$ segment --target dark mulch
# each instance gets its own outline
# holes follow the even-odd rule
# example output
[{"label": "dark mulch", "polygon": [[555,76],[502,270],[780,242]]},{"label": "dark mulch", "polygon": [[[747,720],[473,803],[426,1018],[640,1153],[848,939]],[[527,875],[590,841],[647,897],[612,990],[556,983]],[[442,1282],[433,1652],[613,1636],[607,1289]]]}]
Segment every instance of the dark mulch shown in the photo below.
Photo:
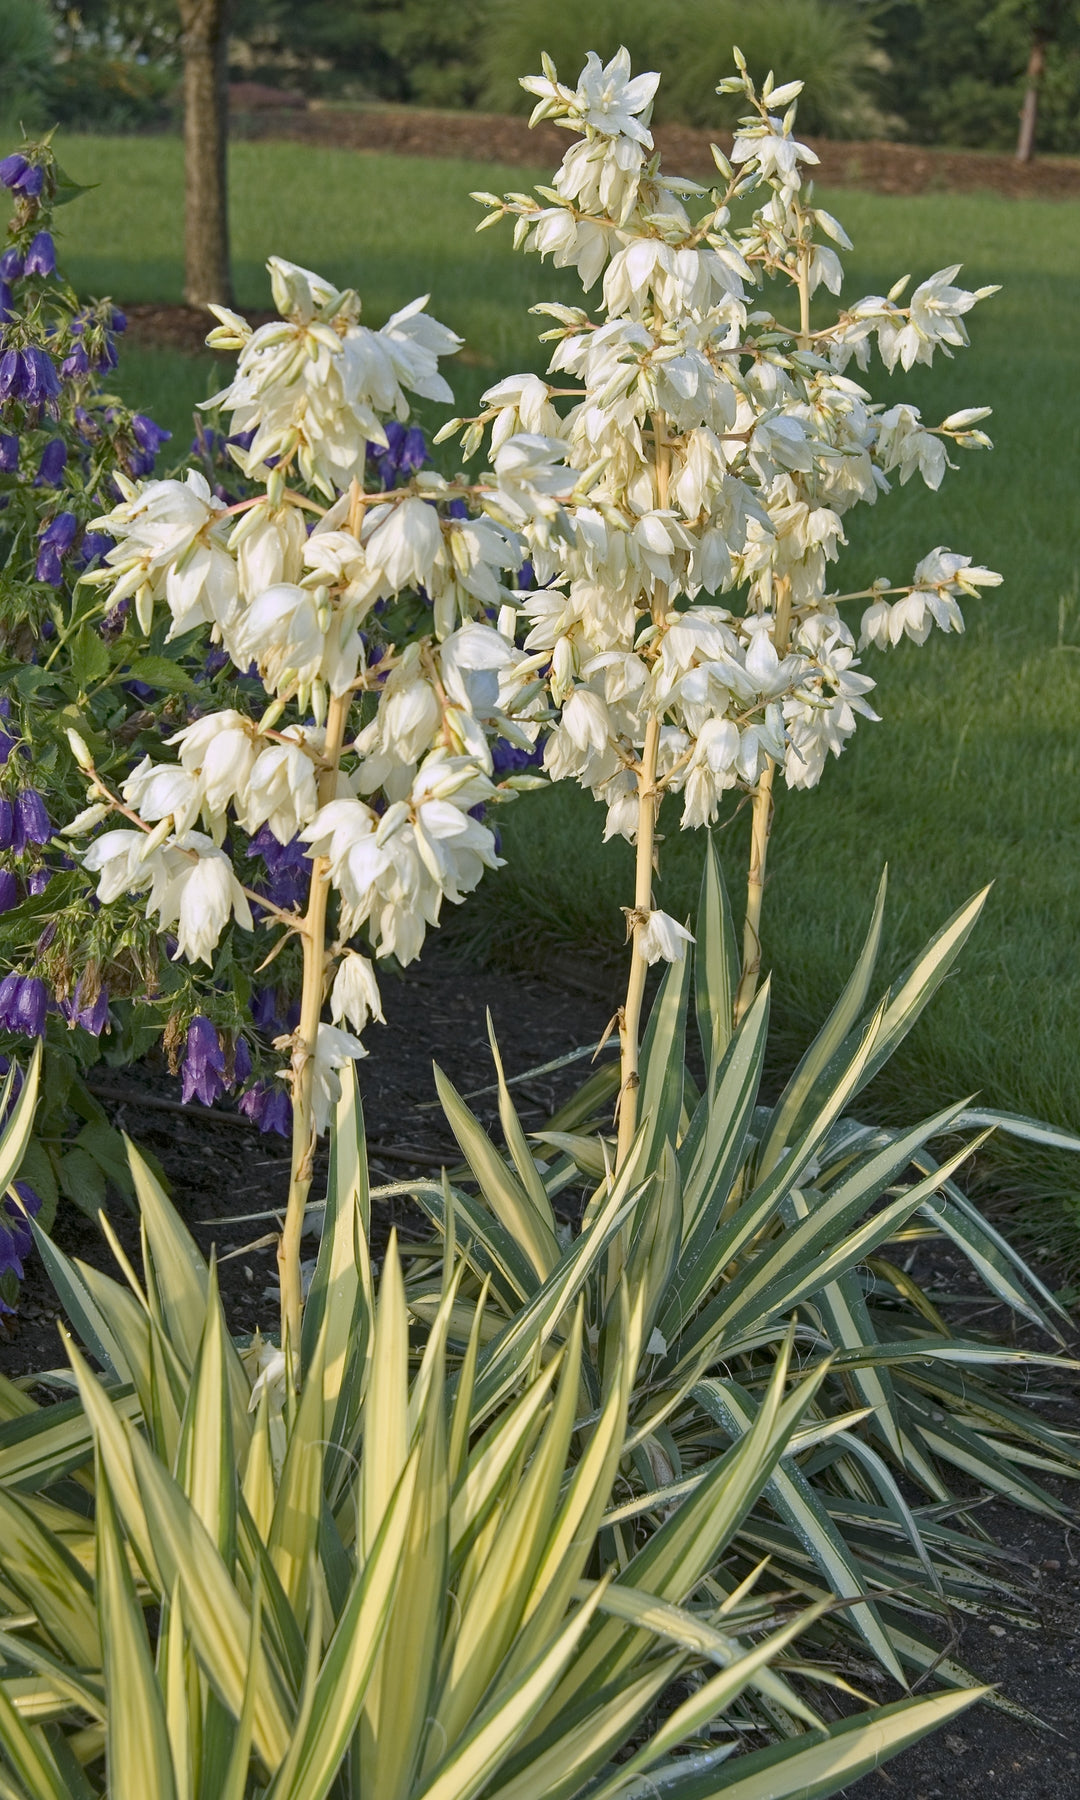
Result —
[{"label": "dark mulch", "polygon": [[[1023,1622],[956,1616],[957,1641],[946,1649],[1044,1722],[1042,1729],[982,1705],[847,1791],[856,1800],[934,1800],[999,1793],[1011,1800],[1080,1800],[1076,1721],[1080,1671],[1080,1536],[1050,1521],[995,1504],[978,1514],[989,1530],[1017,1559],[1009,1575],[1024,1592]],[[459,1160],[434,1099],[431,1063],[433,1055],[462,1092],[485,1088],[493,1079],[484,1012],[490,1007],[508,1075],[518,1073],[600,1038],[616,1000],[616,981],[581,979],[577,987],[484,969],[465,968],[438,946],[426,955],[422,968],[383,983],[388,1025],[367,1031],[371,1054],[359,1067],[374,1184],[390,1184]],[[274,1228],[274,1220],[237,1218],[282,1206],[287,1189],[288,1147],[282,1140],[263,1138],[233,1111],[178,1106],[178,1083],[152,1061],[135,1070],[103,1072],[98,1084],[116,1121],[159,1157],[186,1218],[205,1250],[217,1244],[226,1304],[235,1331],[277,1330],[274,1247],[257,1241]],[[39,1265],[30,1263],[19,1316],[0,1348],[0,1367],[9,1377],[42,1371],[63,1361],[56,1332],[57,1303]],[[526,1128],[536,1130],[579,1081],[583,1063],[530,1081],[514,1089]],[[67,1251],[113,1271],[96,1227],[68,1208],[57,1220],[56,1237]],[[378,1201],[372,1226],[377,1256],[393,1224],[406,1237],[423,1235],[426,1222],[410,1202],[397,1197]],[[966,1268],[945,1252],[934,1254],[937,1286],[963,1294]],[[139,1255],[133,1217],[117,1205],[112,1218],[129,1253]],[[480,1094],[471,1104],[487,1122],[495,1116],[493,1096]],[[888,1698],[864,1669],[853,1675],[875,1697]],[[317,1169],[313,1193],[322,1192],[325,1163]]]},{"label": "dark mulch", "polygon": [[[364,151],[428,157],[444,156],[531,167],[555,166],[566,152],[568,135],[549,123],[530,130],[524,118],[468,112],[454,113],[390,107],[347,109],[318,107],[284,116],[279,112],[253,113],[246,122],[248,134]],[[989,190],[1013,198],[1063,199],[1080,197],[1080,158],[1040,158],[1022,165],[1009,155],[881,142],[836,141],[807,137],[806,141],[820,158],[814,177],[824,186],[850,186],[878,192],[908,195],[939,191]],[[710,146],[714,142],[730,150],[731,135],[671,124],[655,127],[654,136],[667,168],[689,177],[712,181],[717,176]]]}]

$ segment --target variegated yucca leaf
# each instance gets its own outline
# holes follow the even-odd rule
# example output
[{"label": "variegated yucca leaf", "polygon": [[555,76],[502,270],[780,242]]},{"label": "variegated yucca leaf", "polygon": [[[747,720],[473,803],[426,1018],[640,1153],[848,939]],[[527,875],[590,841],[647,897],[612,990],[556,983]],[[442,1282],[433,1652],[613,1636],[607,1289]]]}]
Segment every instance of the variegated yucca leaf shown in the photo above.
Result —
[{"label": "variegated yucca leaf", "polygon": [[[563,1341],[570,1300],[583,1296],[588,1324],[582,1380],[596,1407],[604,1386],[615,1289],[624,1277],[642,1310],[647,1358],[630,1403],[631,1488],[614,1511],[629,1558],[647,1536],[662,1536],[671,1507],[690,1508],[716,1456],[717,1430],[743,1430],[770,1387],[779,1343],[793,1324],[801,1357],[823,1373],[799,1452],[785,1458],[738,1529],[732,1572],[737,1578],[765,1546],[798,1592],[830,1591],[845,1607],[810,1630],[809,1641],[873,1654],[894,1681],[930,1666],[939,1646],[915,1621],[903,1631],[872,1597],[899,1581],[905,1609],[944,1616],[952,1599],[979,1604],[1008,1599],[996,1564],[953,1493],[953,1472],[1017,1503],[1061,1516],[1040,1475],[1080,1475],[1078,1447],[1011,1383],[1033,1353],[957,1330],[924,1290],[911,1253],[936,1242],[963,1257],[994,1298],[1054,1339],[1061,1310],[1051,1293],[964,1192],[957,1172],[994,1126],[1035,1142],[1080,1149],[1080,1138],[956,1098],[915,1126],[882,1128],[852,1116],[860,1095],[928,1005],[974,928],[985,894],[957,910],[898,981],[872,999],[887,894],[883,874],[862,952],[831,1013],[774,1104],[762,1101],[770,1000],[766,982],[735,1029],[730,1007],[739,961],[718,859],[709,846],[697,922],[694,962],[668,966],[642,1046],[638,1138],[633,1157],[613,1175],[607,1088],[594,1076],[534,1140],[545,1158],[529,1176],[509,1087],[498,1063],[499,1117],[509,1161],[444,1083],[443,1102],[477,1183],[458,1177],[452,1203],[472,1241],[464,1294],[490,1275],[479,1361],[481,1392],[502,1393],[496,1374],[504,1350]],[[513,1242],[527,1191],[562,1206],[577,1170],[579,1230],[529,1264]],[[703,1092],[686,1067],[686,1012],[692,992],[704,1066]],[[956,1510],[947,1554],[930,1524],[939,1506]],[[408,1281],[409,1304],[425,1307],[423,1275]],[[440,1228],[448,1211],[418,1191]],[[912,1481],[925,1499],[914,1507],[902,1495]],[[626,1217],[613,1216],[616,1193],[626,1200]]]},{"label": "variegated yucca leaf", "polygon": [[[150,1173],[132,1157],[143,1213],[143,1271],[114,1282],[54,1251],[50,1262],[84,1347],[68,1340],[77,1399],[38,1408],[15,1388],[0,1390],[0,1450],[11,1468],[0,1501],[0,1800],[495,1800],[571,1800],[578,1794],[622,1795],[725,1711],[758,1731],[779,1718],[820,1768],[831,1741],[808,1697],[807,1662],[784,1673],[790,1645],[830,1615],[828,1597],[777,1612],[774,1594],[758,1602],[750,1578],[729,1593],[717,1585],[765,1493],[794,1457],[841,1437],[866,1411],[843,1414],[833,1432],[815,1419],[827,1368],[791,1379],[792,1331],[773,1349],[770,1378],[692,1490],[654,1531],[608,1524],[646,1446],[670,1442],[662,1393],[644,1437],[629,1421],[647,1379],[657,1268],[670,1269],[677,1245],[662,1210],[680,1212],[673,1147],[652,1179],[644,1127],[632,1169],[599,1202],[578,1250],[537,1264],[532,1298],[485,1343],[482,1330],[495,1282],[481,1282],[448,1185],[446,1262],[424,1331],[416,1332],[399,1247],[391,1236],[376,1293],[368,1252],[369,1195],[358,1096],[348,1083],[337,1114],[331,1192],[305,1329],[303,1384],[293,1395],[272,1345],[234,1345],[226,1326],[215,1277]],[[928,1726],[934,1704],[955,1709],[969,1694],[905,1706],[872,1742],[885,1755]],[[550,1225],[525,1169],[513,1200]],[[477,1152],[495,1206],[504,1188]],[[450,1353],[462,1317],[469,1319],[463,1352]],[[589,1311],[598,1290],[605,1294],[599,1328]],[[836,1752],[846,1771],[858,1734]]]}]

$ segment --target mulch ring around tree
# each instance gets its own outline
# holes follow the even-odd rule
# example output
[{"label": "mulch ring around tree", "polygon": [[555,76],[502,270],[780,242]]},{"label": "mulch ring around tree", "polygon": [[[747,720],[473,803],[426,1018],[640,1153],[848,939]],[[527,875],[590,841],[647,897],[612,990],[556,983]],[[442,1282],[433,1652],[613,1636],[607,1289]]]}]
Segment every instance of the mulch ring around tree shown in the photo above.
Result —
[{"label": "mulch ring around tree", "polygon": [[[567,133],[547,123],[530,130],[525,119],[500,115],[373,106],[355,109],[313,107],[284,117],[278,112],[252,115],[247,125],[249,135],[365,151],[426,157],[449,157],[538,168],[558,165],[568,146]],[[1014,199],[1064,199],[1080,197],[1080,158],[1045,157],[1023,165],[1007,154],[917,146],[899,143],[825,140],[798,134],[820,158],[814,177],[824,186],[848,186],[886,194],[913,195],[934,192],[988,190]],[[715,141],[725,152],[731,150],[731,135],[672,124],[654,127],[654,139],[668,170],[710,183],[718,178],[710,147]]]},{"label": "mulch ring around tree", "polygon": [[[981,1705],[845,1791],[854,1800],[988,1800],[1079,1800],[1080,1756],[1076,1730],[1080,1651],[1080,1533],[1006,1505],[979,1505],[975,1516],[1011,1556],[1008,1574],[1017,1596],[1009,1610],[976,1618],[955,1613],[955,1638],[941,1646],[1042,1725]],[[580,979],[578,987],[463,965],[435,945],[418,968],[382,984],[388,1023],[365,1033],[370,1054],[359,1066],[373,1188],[392,1188],[461,1160],[435,1100],[431,1064],[434,1057],[489,1127],[497,1116],[486,1022],[489,1010],[508,1076],[520,1074],[601,1039],[617,1001],[617,978]],[[92,1083],[117,1124],[160,1159],[176,1202],[205,1252],[217,1247],[223,1295],[234,1332],[277,1332],[275,1217],[288,1192],[288,1144],[261,1136],[231,1107],[184,1106],[163,1062],[151,1060],[130,1070],[95,1069]],[[64,1363],[56,1327],[59,1307],[39,1262],[31,1259],[17,1317],[0,1341],[0,1369],[11,1378],[42,1372]],[[937,1244],[918,1275],[942,1306],[948,1294],[960,1309],[961,1324],[1012,1334],[1008,1319],[984,1306],[968,1318],[977,1291],[964,1261]],[[538,1130],[589,1070],[589,1057],[514,1085],[525,1129]],[[429,1233],[423,1213],[401,1192],[374,1195],[373,1254],[378,1268],[391,1228],[413,1241]],[[67,1252],[115,1274],[115,1266],[94,1223],[67,1207],[58,1217],[55,1236]],[[873,1667],[852,1659],[842,1673],[870,1699],[885,1702],[898,1696]],[[117,1201],[110,1214],[122,1244],[139,1261],[135,1218]],[[814,1701],[827,1717],[836,1710],[828,1689],[817,1688]],[[325,1191],[325,1155],[316,1168],[313,1197]],[[304,1256],[315,1255],[316,1237],[304,1240]],[[1066,1506],[1076,1503],[1076,1490],[1060,1494]]]}]

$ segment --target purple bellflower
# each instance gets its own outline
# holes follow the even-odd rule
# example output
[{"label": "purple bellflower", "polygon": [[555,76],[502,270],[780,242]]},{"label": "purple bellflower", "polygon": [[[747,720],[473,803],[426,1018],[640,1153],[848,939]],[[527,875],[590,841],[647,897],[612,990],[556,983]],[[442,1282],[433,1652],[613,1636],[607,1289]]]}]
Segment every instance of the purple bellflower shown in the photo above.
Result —
[{"label": "purple bellflower", "polygon": [[2,433],[0,437],[0,473],[4,474],[17,472],[19,465],[20,440],[16,434]]},{"label": "purple bellflower", "polygon": [[81,977],[70,999],[62,1003],[61,1009],[71,1024],[80,1026],[92,1034],[95,1038],[99,1038],[109,1021],[108,994],[104,987],[100,987],[93,1001],[88,1003],[85,998],[83,980]]},{"label": "purple bellflower", "polygon": [[132,432],[137,448],[127,459],[127,466],[132,476],[141,477],[152,474],[157,454],[163,444],[171,439],[171,434],[146,415],[135,413],[131,419]]},{"label": "purple bellflower", "polygon": [[64,556],[71,548],[78,529],[78,521],[76,515],[70,512],[61,512],[53,517],[45,526],[39,537],[39,548],[35,572],[36,579],[55,587],[61,586],[63,578],[62,562]]},{"label": "purple bellflower", "polygon": [[15,874],[9,870],[3,868],[0,872],[0,913],[7,912],[19,904],[18,884]]},{"label": "purple bellflower", "polygon": [[224,1053],[216,1028],[204,1015],[196,1015],[189,1024],[182,1073],[182,1101],[189,1104],[196,1097],[204,1106],[209,1106],[226,1091]]},{"label": "purple bellflower", "polygon": [[51,234],[44,230],[37,233],[31,242],[25,259],[24,272],[27,275],[49,276],[55,273],[56,267],[55,246]]},{"label": "purple bellflower", "polygon": [[13,972],[0,981],[0,1027],[34,1037],[44,1036],[48,1000],[48,992],[44,982],[38,978],[25,976]]},{"label": "purple bellflower", "polygon": [[73,349],[65,358],[61,365],[60,374],[63,379],[73,379],[85,377],[89,372],[89,361],[85,347],[82,343],[76,343]]},{"label": "purple bellflower", "polygon": [[266,1080],[261,1080],[239,1097],[238,1109],[264,1133],[273,1132],[283,1137],[290,1136],[292,1110],[290,1098],[284,1088]]},{"label": "purple bellflower", "polygon": [[42,453],[37,474],[34,480],[34,487],[48,486],[53,488],[59,484],[68,460],[67,446],[62,438],[54,438],[47,443]]},{"label": "purple bellflower", "polygon": [[16,188],[31,166],[28,159],[20,153],[13,153],[0,160],[0,184],[10,189]]},{"label": "purple bellflower", "polygon": [[20,792],[16,799],[12,843],[12,848],[20,854],[28,843],[43,844],[48,843],[54,832],[41,794],[34,787],[27,787]]},{"label": "purple bellflower", "polygon": [[[18,1200],[7,1198],[0,1209],[0,1274],[11,1272],[20,1281],[23,1276],[23,1262],[32,1247],[33,1239],[31,1230],[26,1214],[35,1215],[40,1210],[41,1198],[27,1182],[19,1181],[14,1184]],[[9,1313],[13,1310],[0,1300],[0,1313]]]}]

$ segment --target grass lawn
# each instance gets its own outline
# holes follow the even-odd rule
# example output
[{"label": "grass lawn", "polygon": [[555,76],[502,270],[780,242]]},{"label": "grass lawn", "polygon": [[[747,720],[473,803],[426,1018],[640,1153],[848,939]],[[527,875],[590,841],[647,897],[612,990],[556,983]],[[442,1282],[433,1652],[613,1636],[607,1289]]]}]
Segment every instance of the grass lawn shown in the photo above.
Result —
[{"label": "grass lawn", "polygon": [[[856,950],[883,862],[891,864],[888,961],[894,967],[973,889],[995,882],[987,911],[961,966],[880,1087],[880,1110],[911,1115],[977,1089],[985,1101],[1080,1127],[1080,557],[1074,532],[1080,444],[1080,205],[940,194],[904,200],[847,192],[821,196],[854,238],[846,294],[881,291],[907,269],[919,276],[962,260],[968,285],[1000,281],[1004,291],[974,313],[971,352],[890,383],[874,371],[875,396],[911,399],[936,418],[964,404],[993,404],[994,455],[966,458],[937,497],[908,487],[855,517],[842,586],[854,587],[882,572],[902,581],[922,553],[941,542],[1005,573],[1005,586],[969,607],[967,636],[865,659],[878,680],[882,726],[861,725],[857,743],[812,794],[782,797],[773,838],[764,955],[776,973],[778,1042],[790,1056],[832,1000]],[[491,380],[517,366],[542,367],[529,301],[573,293],[568,281],[510,250],[508,229],[475,236],[470,188],[523,188],[526,172],[463,163],[384,158],[294,146],[239,143],[232,154],[232,197],[238,303],[267,305],[264,257],[276,250],[360,290],[371,322],[429,289],[435,313],[462,332],[468,348],[456,382],[463,411]],[[504,826],[507,867],[470,901],[461,928],[500,954],[533,961],[616,946],[630,889],[626,846],[600,848],[601,812],[577,792],[561,789],[523,802]],[[181,162],[177,141],[72,139],[60,150],[72,175],[101,185],[62,215],[64,266],[82,289],[128,300],[178,300],[181,287]],[[1000,1165],[1033,1232],[1080,1255],[1080,1171],[1023,1155]],[[122,390],[182,434],[194,402],[219,384],[213,361],[133,351],[122,362]],[[661,904],[681,914],[696,888],[700,846],[673,823],[662,853]],[[732,890],[741,884],[747,832],[745,813],[721,834]]]}]

